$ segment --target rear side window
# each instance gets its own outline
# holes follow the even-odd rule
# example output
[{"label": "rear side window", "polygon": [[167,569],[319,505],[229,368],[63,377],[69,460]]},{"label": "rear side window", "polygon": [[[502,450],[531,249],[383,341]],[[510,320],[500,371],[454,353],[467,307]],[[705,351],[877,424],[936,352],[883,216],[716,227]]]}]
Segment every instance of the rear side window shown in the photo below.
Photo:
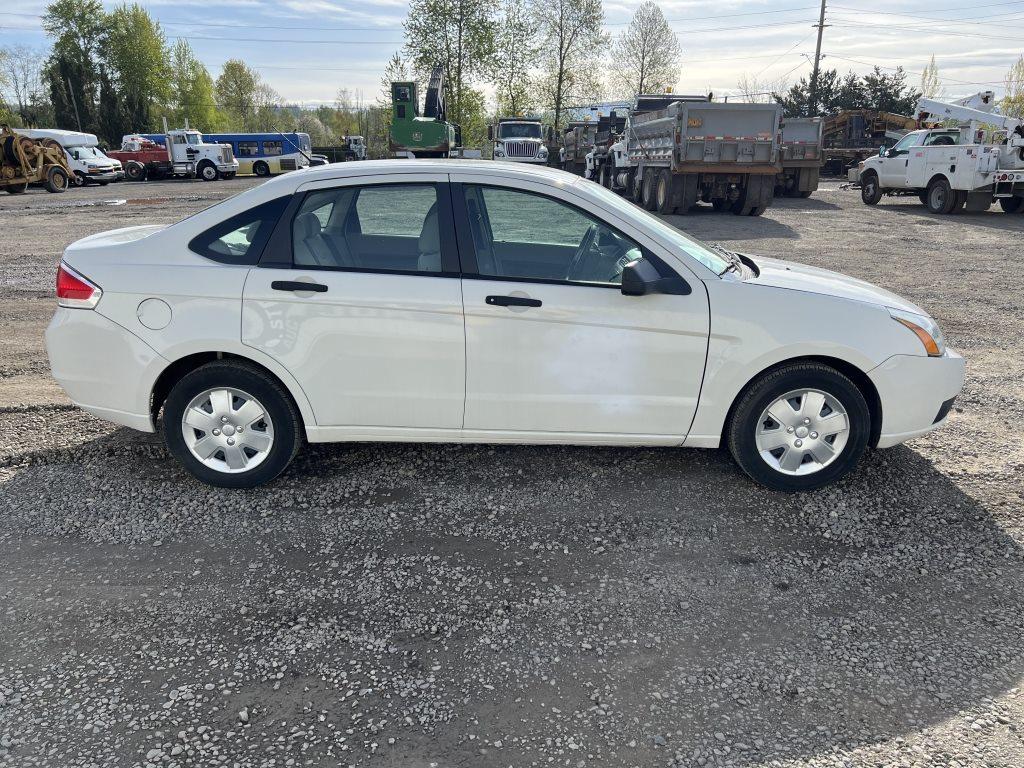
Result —
[{"label": "rear side window", "polygon": [[264,247],[278,220],[288,204],[290,197],[281,197],[236,215],[207,230],[196,237],[189,243],[189,248],[196,253],[219,263],[237,265],[256,265]]}]

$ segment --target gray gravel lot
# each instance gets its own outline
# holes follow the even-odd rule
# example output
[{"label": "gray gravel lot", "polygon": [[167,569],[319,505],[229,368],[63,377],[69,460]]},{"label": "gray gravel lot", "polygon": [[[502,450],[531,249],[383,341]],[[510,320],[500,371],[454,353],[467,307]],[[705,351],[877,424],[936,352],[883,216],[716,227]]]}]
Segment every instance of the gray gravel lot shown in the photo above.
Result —
[{"label": "gray gravel lot", "polygon": [[105,424],[74,409],[49,377],[41,335],[53,309],[52,272],[63,246],[87,234],[128,224],[173,221],[255,182],[242,178],[216,184],[165,182],[0,197],[0,763],[4,766],[639,766],[1024,766],[1024,571],[1022,401],[1024,374],[1024,217],[996,213],[930,217],[915,200],[888,200],[872,210],[834,182],[806,200],[781,200],[760,219],[705,213],[670,219],[679,227],[737,249],[837,269],[895,290],[930,310],[968,361],[968,383],[947,428],[899,448],[869,454],[855,475],[835,487],[807,495],[780,495],[755,486],[719,451],[411,445],[308,446],[283,478],[260,491],[232,492],[203,487],[171,461],[158,438]]}]

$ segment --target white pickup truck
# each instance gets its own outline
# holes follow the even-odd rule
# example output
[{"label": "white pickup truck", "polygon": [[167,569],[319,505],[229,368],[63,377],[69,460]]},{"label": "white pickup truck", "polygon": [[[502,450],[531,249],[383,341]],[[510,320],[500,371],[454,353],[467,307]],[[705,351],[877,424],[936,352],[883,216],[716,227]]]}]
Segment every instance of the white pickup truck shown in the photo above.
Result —
[{"label": "white pickup truck", "polygon": [[867,205],[876,205],[883,195],[916,195],[931,213],[946,214],[962,210],[985,211],[996,201],[1006,213],[1024,213],[1024,122],[992,112],[992,92],[984,92],[954,105],[923,99],[918,104],[919,119],[958,122],[960,127],[924,129],[909,133],[893,146],[864,161],[859,170],[862,200]]}]

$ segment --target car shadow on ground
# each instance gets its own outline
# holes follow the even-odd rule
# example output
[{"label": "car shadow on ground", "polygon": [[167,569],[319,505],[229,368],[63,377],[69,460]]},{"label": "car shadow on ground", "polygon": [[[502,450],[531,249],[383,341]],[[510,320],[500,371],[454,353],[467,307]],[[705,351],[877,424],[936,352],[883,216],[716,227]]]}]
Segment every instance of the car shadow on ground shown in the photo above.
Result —
[{"label": "car shadow on ground", "polygon": [[1013,230],[1024,231],[1024,214],[1005,214],[996,205],[986,211],[976,212],[962,211],[946,216],[929,213],[924,206],[909,199],[905,202],[888,201],[879,205],[877,209],[920,220],[921,224],[942,226],[940,225],[968,224],[972,226],[1004,230]]},{"label": "car shadow on ground", "polygon": [[[65,681],[6,716],[11,728],[47,720],[49,744],[103,755],[101,740],[113,731],[144,743],[123,722],[94,734],[52,715],[59,699],[72,704],[80,689],[96,700],[105,682],[124,701],[156,710],[166,697],[141,682],[153,673],[124,651],[140,642],[159,661],[175,654],[186,636],[196,669],[233,676],[261,729],[232,740],[235,704],[225,714],[216,695],[175,710],[173,730],[204,724],[219,730],[221,755],[239,759],[278,738],[274,722],[300,723],[306,712],[335,712],[351,688],[365,687],[350,743],[366,764],[526,764],[553,754],[549,739],[575,744],[602,765],[664,764],[674,754],[747,766],[832,754],[908,735],[947,720],[1018,685],[1024,666],[1020,641],[1024,601],[1020,549],[981,504],[909,447],[870,453],[854,475],[835,487],[800,496],[768,492],[746,480],[722,451],[390,444],[308,445],[279,481],[252,491],[217,491],[192,480],[170,460],[156,438],[119,430],[71,450],[34,453],[6,463],[0,489],[9,601],[17,602],[19,620],[0,648],[15,683],[24,665],[38,681],[73,643],[83,676],[94,658],[103,678]],[[193,571],[198,551],[208,563],[223,563],[213,584],[180,579],[159,605],[94,595],[81,587],[107,579],[130,586]],[[265,665],[282,654],[282,631],[296,637],[283,688],[273,687]],[[387,720],[397,744],[377,751],[359,745],[364,725]],[[73,603],[55,625],[51,605],[32,591],[42,582]],[[42,517],[22,510],[30,493],[48,503]],[[315,744],[302,758],[326,759]],[[363,668],[373,671],[373,682],[357,680]],[[352,670],[340,682],[329,670]],[[159,539],[161,548],[133,546]]]}]

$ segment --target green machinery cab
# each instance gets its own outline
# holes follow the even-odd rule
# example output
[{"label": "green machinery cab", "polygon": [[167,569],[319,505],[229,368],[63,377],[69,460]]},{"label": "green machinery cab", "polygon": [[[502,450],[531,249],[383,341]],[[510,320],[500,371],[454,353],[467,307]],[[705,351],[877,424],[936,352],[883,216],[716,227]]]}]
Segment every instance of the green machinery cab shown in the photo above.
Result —
[{"label": "green machinery cab", "polygon": [[454,154],[461,141],[459,126],[446,121],[443,82],[443,67],[434,67],[426,93],[423,115],[420,114],[417,83],[410,81],[397,81],[391,83],[392,107],[392,119],[389,135],[389,148],[392,153],[399,154],[411,153],[416,157],[447,157]]}]

